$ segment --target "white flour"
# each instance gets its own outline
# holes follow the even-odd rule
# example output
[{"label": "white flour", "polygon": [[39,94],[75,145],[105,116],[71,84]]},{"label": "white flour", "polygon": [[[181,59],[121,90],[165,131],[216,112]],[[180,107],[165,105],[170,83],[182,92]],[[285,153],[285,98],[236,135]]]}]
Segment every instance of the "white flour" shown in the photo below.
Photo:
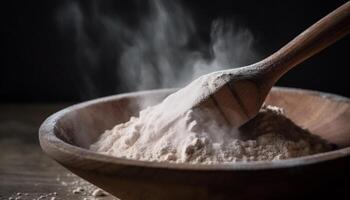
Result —
[{"label": "white flour", "polygon": [[263,107],[257,116],[239,130],[235,129],[232,130],[219,122],[213,120],[199,110],[189,110],[179,117],[168,126],[164,127],[162,119],[157,117],[159,107],[162,104],[142,110],[139,117],[132,117],[128,122],[115,126],[112,130],[108,130],[103,133],[97,142],[90,147],[91,150],[117,157],[150,161],[163,161],[183,163],[183,162],[209,164],[216,163],[245,161],[276,160],[308,155],[326,151],[331,149],[330,145],[296,125],[282,114],[281,109],[271,106]]},{"label": "white flour", "polygon": [[291,121],[282,115],[282,110],[275,107],[264,107],[255,118],[239,130],[231,128],[224,117],[218,110],[203,106],[195,107],[214,91],[227,83],[231,76],[238,76],[246,68],[239,68],[232,74],[232,70],[215,72],[198,78],[182,89],[170,95],[159,104],[141,111],[138,117],[132,117],[128,122],[118,125],[102,134],[98,141],[90,146],[91,150],[114,156],[137,160],[200,163],[206,164],[226,162],[249,161],[283,159],[313,154],[331,149],[329,145],[297,126]]}]

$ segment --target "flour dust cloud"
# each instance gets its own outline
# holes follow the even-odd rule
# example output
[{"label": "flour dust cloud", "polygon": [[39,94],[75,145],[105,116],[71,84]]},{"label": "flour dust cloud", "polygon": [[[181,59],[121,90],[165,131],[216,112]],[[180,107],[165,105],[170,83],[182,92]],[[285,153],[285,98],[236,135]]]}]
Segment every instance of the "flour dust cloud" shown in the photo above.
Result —
[{"label": "flour dust cloud", "polygon": [[[254,39],[252,33],[244,27],[237,26],[235,22],[228,20],[214,20],[211,25],[210,39],[209,43],[200,39],[197,26],[189,10],[180,5],[180,2],[176,1],[148,0],[150,1],[136,1],[135,9],[128,11],[137,18],[131,20],[127,17],[120,17],[118,11],[114,11],[111,1],[89,1],[85,2],[69,1],[57,12],[56,18],[59,29],[63,35],[73,40],[75,49],[75,66],[82,76],[80,80],[84,98],[96,97],[103,81],[95,76],[113,76],[113,84],[107,87],[114,87],[116,92],[175,87],[181,87],[199,76],[213,71],[242,66],[257,60],[258,54],[253,50]],[[106,71],[112,71],[114,75],[108,74],[100,74]]]}]

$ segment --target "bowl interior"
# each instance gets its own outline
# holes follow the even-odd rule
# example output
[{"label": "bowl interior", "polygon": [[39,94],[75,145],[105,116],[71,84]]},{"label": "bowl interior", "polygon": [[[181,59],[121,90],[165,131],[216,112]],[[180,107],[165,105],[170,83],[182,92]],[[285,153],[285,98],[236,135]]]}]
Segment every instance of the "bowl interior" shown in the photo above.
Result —
[{"label": "bowl interior", "polygon": [[[103,133],[105,129],[110,129],[117,124],[125,122],[132,116],[137,116],[139,111],[148,106],[156,104],[166,97],[170,93],[176,90],[160,90],[150,91],[120,95],[95,100],[76,106],[59,119],[57,128],[58,127],[64,131],[56,131],[57,137],[69,143],[80,147],[87,148],[96,141],[99,135]],[[271,91],[266,100],[266,104],[278,106],[283,108],[287,116],[300,126],[308,129],[314,134],[318,135],[332,143],[336,144],[341,147],[350,146],[350,100],[339,96],[305,90],[281,88],[276,87]]]}]

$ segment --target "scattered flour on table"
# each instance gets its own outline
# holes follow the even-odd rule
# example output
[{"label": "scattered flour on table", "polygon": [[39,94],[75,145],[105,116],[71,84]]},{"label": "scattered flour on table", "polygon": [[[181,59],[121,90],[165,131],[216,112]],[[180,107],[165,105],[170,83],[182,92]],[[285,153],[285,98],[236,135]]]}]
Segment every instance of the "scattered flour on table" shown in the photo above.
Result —
[{"label": "scattered flour on table", "polygon": [[68,188],[71,193],[72,194],[77,198],[75,199],[88,200],[119,200],[118,198],[114,197],[105,191],[94,185],[82,179],[71,173],[68,173],[64,175],[66,176],[58,176],[56,179],[60,184],[61,185]]}]

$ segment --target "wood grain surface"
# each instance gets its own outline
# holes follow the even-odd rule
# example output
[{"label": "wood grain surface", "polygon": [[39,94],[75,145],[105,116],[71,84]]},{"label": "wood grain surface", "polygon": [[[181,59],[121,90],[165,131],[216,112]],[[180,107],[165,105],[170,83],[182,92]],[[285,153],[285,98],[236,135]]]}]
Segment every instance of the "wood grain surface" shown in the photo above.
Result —
[{"label": "wood grain surface", "polygon": [[[35,199],[50,200],[54,197],[57,200],[77,200],[86,198],[91,199],[98,199],[82,194],[74,194],[73,190],[77,188],[81,182],[87,187],[89,183],[74,175],[63,167],[44,154],[40,148],[37,135],[39,126],[46,117],[54,112],[69,105],[67,104],[5,104],[1,104],[0,107],[0,200],[14,198],[15,199],[30,200]],[[97,198],[100,199],[109,200],[116,199],[111,196]]]}]

